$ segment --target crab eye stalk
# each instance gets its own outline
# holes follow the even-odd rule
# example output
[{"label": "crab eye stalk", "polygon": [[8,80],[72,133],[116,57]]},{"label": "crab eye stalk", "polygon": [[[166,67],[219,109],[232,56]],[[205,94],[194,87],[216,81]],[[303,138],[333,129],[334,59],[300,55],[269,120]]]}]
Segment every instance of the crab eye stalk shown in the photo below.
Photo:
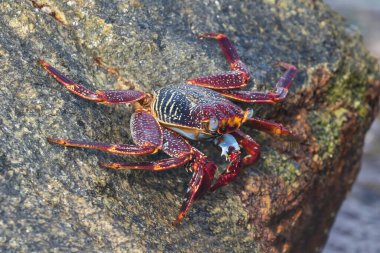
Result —
[{"label": "crab eye stalk", "polygon": [[213,117],[212,117],[209,122],[208,129],[209,131],[213,132],[217,130],[218,128],[218,126],[219,122],[217,118]]},{"label": "crab eye stalk", "polygon": [[247,119],[249,119],[253,117],[254,112],[252,108],[248,108],[246,111],[247,115]]}]

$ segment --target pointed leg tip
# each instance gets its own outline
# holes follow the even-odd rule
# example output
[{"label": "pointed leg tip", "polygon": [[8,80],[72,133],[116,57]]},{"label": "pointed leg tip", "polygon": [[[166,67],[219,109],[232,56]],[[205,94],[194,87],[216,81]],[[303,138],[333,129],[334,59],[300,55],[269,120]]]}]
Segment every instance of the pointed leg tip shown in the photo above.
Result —
[{"label": "pointed leg tip", "polygon": [[221,33],[217,34],[219,33],[200,33],[198,36],[198,38],[202,39],[204,38],[208,38],[219,39],[224,38],[227,36]]},{"label": "pointed leg tip", "polygon": [[172,220],[172,226],[177,227],[178,227],[179,223],[180,225],[184,217],[184,214],[182,213],[181,212],[173,222]]},{"label": "pointed leg tip", "polygon": [[46,62],[46,61],[42,59],[38,59],[37,63],[41,65],[41,66],[45,68],[50,65]]},{"label": "pointed leg tip", "polygon": [[47,141],[51,143],[57,143],[55,144],[65,145],[65,141],[63,139],[59,139],[47,138]]},{"label": "pointed leg tip", "polygon": [[279,67],[285,69],[290,69],[297,70],[297,68],[293,65],[289,63],[281,61],[276,61],[271,65],[274,67]]},{"label": "pointed leg tip", "polygon": [[197,37],[201,39],[206,38],[208,33],[200,33],[200,35],[199,33]]},{"label": "pointed leg tip", "polygon": [[125,168],[120,165],[121,164],[114,163],[98,162],[98,165],[101,167],[106,168],[117,169],[121,170],[120,169],[126,170],[129,168]]},{"label": "pointed leg tip", "polygon": [[275,67],[281,67],[282,63],[281,61],[276,61],[272,63],[272,66]]},{"label": "pointed leg tip", "polygon": [[107,168],[112,168],[112,163],[98,162],[98,164],[100,167]]}]

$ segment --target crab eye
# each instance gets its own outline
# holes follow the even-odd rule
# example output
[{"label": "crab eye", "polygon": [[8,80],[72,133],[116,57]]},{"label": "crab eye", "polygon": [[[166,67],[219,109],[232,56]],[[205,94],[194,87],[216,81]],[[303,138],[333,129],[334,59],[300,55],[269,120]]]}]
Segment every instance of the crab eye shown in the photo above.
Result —
[{"label": "crab eye", "polygon": [[214,117],[210,119],[209,124],[209,130],[212,131],[216,131],[218,127],[219,122],[218,122],[217,118]]},{"label": "crab eye", "polygon": [[247,111],[247,119],[249,119],[253,117],[253,114],[254,112],[252,108],[248,108]]}]

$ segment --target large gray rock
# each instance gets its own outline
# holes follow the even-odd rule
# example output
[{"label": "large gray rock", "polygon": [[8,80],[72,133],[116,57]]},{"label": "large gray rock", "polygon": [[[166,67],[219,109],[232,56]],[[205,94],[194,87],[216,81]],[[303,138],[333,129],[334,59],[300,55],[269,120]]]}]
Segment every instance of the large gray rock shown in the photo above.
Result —
[{"label": "large gray rock", "polygon": [[[1,1],[0,6],[0,214],[0,250],[4,252],[37,251],[108,251],[223,252],[298,252],[310,252],[321,249],[340,203],[351,186],[359,169],[364,135],[374,117],[379,97],[378,66],[363,47],[360,36],[354,28],[345,26],[341,18],[319,1],[138,1],[36,1]],[[177,213],[191,175],[182,168],[166,172],[120,171],[104,170],[97,165],[97,161],[130,161],[142,158],[118,157],[91,150],[65,148],[47,143],[46,137],[58,137],[127,143],[131,142],[128,128],[131,109],[125,106],[105,106],[86,101],[71,94],[45,73],[37,63],[37,58],[44,58],[77,81],[93,89],[127,89],[132,87],[149,92],[165,85],[182,82],[191,77],[226,70],[228,67],[215,42],[197,40],[196,35],[201,32],[224,32],[232,39],[257,84],[254,88],[270,89],[282,72],[271,65],[279,59],[297,65],[300,71],[286,101],[275,106],[262,106],[255,108],[258,116],[286,123],[297,135],[299,140],[295,143],[284,139],[274,138],[248,129],[244,129],[262,144],[262,158],[258,164],[246,169],[234,183],[194,204],[183,224],[176,228],[169,225]],[[223,167],[217,148],[200,144]],[[146,159],[159,159],[160,154]]]}]

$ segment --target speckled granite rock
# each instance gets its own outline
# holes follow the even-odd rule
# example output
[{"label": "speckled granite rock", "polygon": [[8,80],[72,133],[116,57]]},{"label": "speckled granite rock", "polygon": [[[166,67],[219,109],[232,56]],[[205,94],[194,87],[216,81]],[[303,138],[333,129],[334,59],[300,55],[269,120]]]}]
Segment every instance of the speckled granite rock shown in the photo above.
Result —
[{"label": "speckled granite rock", "polygon": [[[4,1],[0,2],[0,204],[0,250],[4,252],[90,251],[141,252],[159,251],[172,252],[311,252],[322,248],[336,211],[359,170],[364,134],[373,119],[379,99],[378,68],[363,46],[359,34],[350,27],[345,27],[341,18],[318,1],[159,1],[55,1],[35,0],[30,2]],[[123,106],[112,107],[95,104],[72,95],[45,73],[36,63],[38,58],[44,58],[76,80],[94,89],[134,88],[148,91],[169,84],[182,82],[192,76],[224,70],[228,67],[214,42],[197,40],[196,34],[207,31],[227,33],[249,67],[259,89],[269,89],[281,73],[270,65],[278,59],[298,65],[300,71],[288,99],[279,105],[256,107],[256,113],[263,117],[285,123],[298,135],[299,141],[295,144],[245,129],[262,144],[263,154],[259,164],[245,170],[236,182],[216,193],[208,195],[194,205],[184,223],[176,229],[169,224],[177,214],[190,174],[181,169],[158,173],[139,171],[116,172],[97,167],[97,161],[123,161],[137,159],[109,155],[96,151],[63,148],[46,142],[46,137],[60,137],[126,143],[130,141],[128,126],[131,109]],[[210,156],[217,158],[219,150],[204,146]]]}]

